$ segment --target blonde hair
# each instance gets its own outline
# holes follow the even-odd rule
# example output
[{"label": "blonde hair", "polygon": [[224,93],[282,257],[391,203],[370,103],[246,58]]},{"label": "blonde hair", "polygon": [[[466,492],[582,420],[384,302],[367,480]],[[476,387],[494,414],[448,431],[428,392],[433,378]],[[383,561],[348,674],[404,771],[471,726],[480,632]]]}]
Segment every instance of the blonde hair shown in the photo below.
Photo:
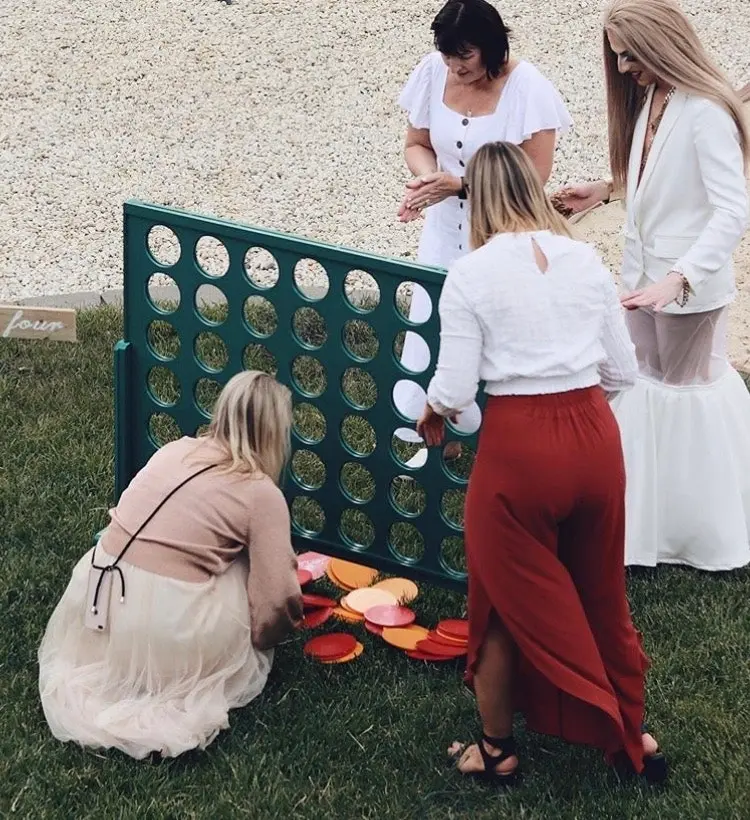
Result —
[{"label": "blonde hair", "polygon": [[634,58],[651,74],[681,91],[714,101],[731,115],[737,125],[746,168],[750,157],[750,131],[746,122],[739,93],[734,90],[725,75],[707,54],[687,16],[674,0],[613,0],[605,12],[603,42],[607,95],[610,165],[615,189],[623,189],[626,184],[630,150],[636,122],[647,91],[618,71],[617,56],[609,45],[608,32],[615,34]]},{"label": "blonde hair", "polygon": [[486,143],[474,154],[467,167],[471,213],[470,220],[470,243],[473,249],[481,247],[496,234],[544,230],[570,237],[571,232],[565,220],[553,207],[546,195],[541,181],[531,161],[523,150],[514,144],[503,142]]},{"label": "blonde hair", "polygon": [[[271,376],[259,371],[251,370],[242,372],[232,377],[223,388],[216,402],[209,428],[200,438],[213,440],[226,453],[226,459],[219,463],[225,472],[263,473],[278,484],[290,453],[290,433],[292,422],[291,392]],[[206,454],[200,454],[201,461],[210,457]]]}]

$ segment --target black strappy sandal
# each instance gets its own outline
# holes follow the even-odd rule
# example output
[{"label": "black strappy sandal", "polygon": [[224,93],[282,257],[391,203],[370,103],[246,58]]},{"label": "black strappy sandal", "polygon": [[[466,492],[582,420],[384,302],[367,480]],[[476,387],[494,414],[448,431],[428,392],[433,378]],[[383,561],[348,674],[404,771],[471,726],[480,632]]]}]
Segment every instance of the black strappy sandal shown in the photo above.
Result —
[{"label": "black strappy sandal", "polygon": [[[651,785],[662,785],[667,781],[669,773],[668,763],[665,754],[657,747],[657,751],[649,755],[643,755],[643,769],[639,776]],[[624,752],[619,752],[615,759],[615,769],[620,777],[634,777],[636,773],[631,761]],[[649,733],[648,725],[644,723],[641,727],[641,734]]]},{"label": "black strappy sandal", "polygon": [[[473,777],[491,785],[502,788],[512,788],[519,785],[521,780],[521,774],[518,766],[510,772],[497,772],[496,767],[505,760],[517,755],[517,746],[513,735],[503,738],[496,738],[483,734],[481,740],[476,744],[482,757],[484,770],[475,772],[459,772],[464,776]],[[460,760],[470,746],[466,744],[451,757],[457,767]],[[493,755],[485,749],[485,742],[501,754]]]}]

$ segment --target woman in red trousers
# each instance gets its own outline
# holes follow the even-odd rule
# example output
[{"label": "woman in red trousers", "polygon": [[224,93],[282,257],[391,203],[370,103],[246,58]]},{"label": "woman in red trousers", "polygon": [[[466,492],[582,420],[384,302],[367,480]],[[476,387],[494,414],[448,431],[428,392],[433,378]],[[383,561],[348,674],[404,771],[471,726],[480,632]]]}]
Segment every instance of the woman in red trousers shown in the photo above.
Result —
[{"label": "woman in red trousers", "polygon": [[418,429],[429,445],[442,443],[445,417],[452,417],[472,403],[481,380],[488,395],[477,456],[466,498],[465,534],[469,579],[469,652],[467,677],[476,694],[484,733],[478,744],[451,747],[460,771],[510,786],[518,782],[519,763],[512,731],[514,710],[523,710],[530,730],[602,748],[613,765],[656,782],[667,778],[666,760],[644,725],[644,679],[648,663],[632,621],[626,596],[624,562],[624,466],[618,427],[607,399],[634,384],[639,369],[612,277],[591,247],[572,239],[566,224],[548,202],[537,174],[521,150],[507,142],[484,145],[468,165],[466,182],[470,198],[472,252],[451,266],[440,299],[441,340],[438,362]]}]

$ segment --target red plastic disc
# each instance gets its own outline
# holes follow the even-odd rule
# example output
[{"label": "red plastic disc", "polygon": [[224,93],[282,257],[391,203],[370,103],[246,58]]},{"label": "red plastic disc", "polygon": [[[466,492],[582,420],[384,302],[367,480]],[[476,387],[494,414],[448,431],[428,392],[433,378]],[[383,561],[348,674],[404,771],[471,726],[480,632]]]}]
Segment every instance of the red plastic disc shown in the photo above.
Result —
[{"label": "red plastic disc", "polygon": [[324,596],[312,594],[303,594],[302,596],[303,604],[306,609],[324,607],[337,607],[337,602],[335,600]]},{"label": "red plastic disc", "polygon": [[304,616],[302,620],[302,624],[303,628],[314,628],[321,625],[330,618],[334,610],[334,607],[324,607],[308,611]]},{"label": "red plastic disc", "polygon": [[415,613],[411,610],[405,607],[396,605],[377,605],[366,610],[364,614],[367,622],[383,627],[399,627],[406,626],[414,622],[415,618]]},{"label": "red plastic disc", "polygon": [[453,660],[453,658],[449,656],[439,656],[426,653],[416,650],[407,650],[405,654],[410,658],[419,660],[436,662]]},{"label": "red plastic disc", "polygon": [[449,637],[464,639],[468,639],[469,626],[467,620],[461,619],[447,619],[439,622],[436,629]]},{"label": "red plastic disc", "polygon": [[299,569],[297,571],[297,579],[300,586],[302,587],[311,582],[312,580],[312,574],[309,570]]},{"label": "red plastic disc", "polygon": [[306,643],[303,650],[305,654],[322,660],[331,660],[345,657],[351,653],[356,649],[357,641],[354,636],[346,633],[331,633],[313,638]]},{"label": "red plastic disc", "polygon": [[459,657],[467,654],[467,647],[457,647],[453,648],[446,645],[433,642],[428,639],[420,641],[417,645],[417,650],[426,654],[430,654],[442,657]]},{"label": "red plastic disc", "polygon": [[365,626],[366,630],[375,635],[382,636],[383,627],[377,625],[369,622],[365,621]]}]

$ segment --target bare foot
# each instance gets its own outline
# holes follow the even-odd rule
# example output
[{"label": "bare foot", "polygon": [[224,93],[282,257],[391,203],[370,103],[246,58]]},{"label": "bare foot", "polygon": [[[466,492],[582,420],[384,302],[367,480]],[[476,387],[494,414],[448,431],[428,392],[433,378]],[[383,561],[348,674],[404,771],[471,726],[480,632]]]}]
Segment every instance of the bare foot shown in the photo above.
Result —
[{"label": "bare foot", "polygon": [[[485,771],[484,762],[477,744],[473,744],[467,747],[459,742],[454,742],[448,750],[449,757],[457,758],[457,768],[463,774],[474,774]],[[517,756],[511,756],[497,765],[494,770],[500,774],[510,774],[518,767],[519,762]],[[485,750],[493,757],[499,756],[502,750],[485,743]]]}]

